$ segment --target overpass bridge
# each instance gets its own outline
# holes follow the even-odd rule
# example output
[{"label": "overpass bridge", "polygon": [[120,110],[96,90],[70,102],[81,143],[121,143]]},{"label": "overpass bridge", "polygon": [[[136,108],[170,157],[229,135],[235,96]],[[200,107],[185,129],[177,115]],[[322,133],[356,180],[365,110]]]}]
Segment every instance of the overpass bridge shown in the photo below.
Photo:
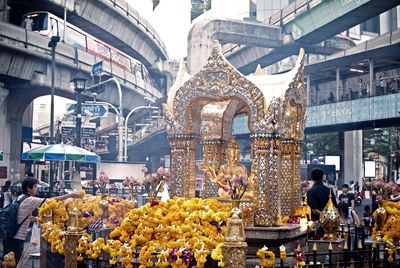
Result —
[{"label": "overpass bridge", "polygon": [[[22,130],[22,119],[25,111],[29,104],[37,97],[50,94],[51,80],[51,50],[48,46],[48,38],[8,23],[0,22],[0,58],[2,63],[0,67],[0,108],[2,112],[0,116],[0,123],[3,127],[1,133],[0,145],[5,157],[4,161],[8,162],[9,178],[14,179],[19,167]],[[98,59],[93,55],[64,43],[58,43],[56,50],[55,94],[66,98],[75,99],[75,92],[70,87],[70,81],[76,74],[77,70],[88,79],[88,86],[91,86],[91,69]],[[145,98],[156,100],[162,97],[162,93],[152,84],[135,75],[109,63],[103,62],[103,81],[111,77],[119,81],[122,91],[122,105],[126,112],[138,106],[147,105]],[[118,91],[114,84],[106,84],[104,92],[98,95],[98,100],[108,102],[118,107],[120,105]],[[87,93],[82,100],[89,99],[91,95]]]},{"label": "overpass bridge", "polygon": [[[305,131],[307,133],[338,131],[347,131],[371,128],[394,126],[400,126],[400,93],[390,94],[380,96],[375,88],[376,81],[375,79],[369,96],[362,96],[360,93],[360,98],[354,100],[350,99],[336,98],[335,103],[319,103],[307,107],[307,117]],[[309,64],[305,66],[305,71],[310,77],[310,84],[335,79],[338,66],[340,70],[341,79],[360,75],[360,73],[355,73],[350,70],[352,65],[357,66],[358,70],[368,74],[372,62],[372,74],[381,71],[400,67],[400,28],[362,43],[354,47],[338,52],[334,54],[325,56],[324,60],[313,64]],[[158,154],[168,154],[169,147],[166,138],[165,130],[157,128],[155,132],[151,131],[144,136],[140,136],[128,145],[130,159],[137,160],[133,157],[139,157],[141,150],[138,148],[149,148],[151,144],[157,144],[159,150]],[[247,126],[247,119],[240,118],[234,125],[234,134],[244,138],[249,138]],[[154,121],[148,125],[158,125]],[[335,91],[336,87],[329,90]]]},{"label": "overpass bridge", "polygon": [[157,61],[166,61],[168,57],[165,45],[156,31],[141,15],[124,0],[57,0],[47,0],[35,1],[33,5],[31,0],[8,0],[7,2],[11,9],[9,14],[10,22],[16,25],[20,25],[22,16],[27,13],[35,11],[48,11],[63,19],[65,9],[67,21],[88,33],[119,49],[123,52],[137,59],[144,64],[147,68],[151,70]]},{"label": "overpass bridge", "polygon": [[400,0],[383,1],[375,0],[348,0],[344,1],[328,0],[324,1],[316,0],[296,0],[274,15],[269,18],[265,23],[272,25],[281,27],[282,35],[286,36],[281,46],[275,47],[259,47],[238,45],[234,47],[227,48],[225,54],[226,58],[243,74],[249,74],[253,72],[259,63],[263,67],[268,66],[297,53],[300,47],[306,48],[306,53],[310,52],[309,48],[316,45],[341,32],[399,5]]}]

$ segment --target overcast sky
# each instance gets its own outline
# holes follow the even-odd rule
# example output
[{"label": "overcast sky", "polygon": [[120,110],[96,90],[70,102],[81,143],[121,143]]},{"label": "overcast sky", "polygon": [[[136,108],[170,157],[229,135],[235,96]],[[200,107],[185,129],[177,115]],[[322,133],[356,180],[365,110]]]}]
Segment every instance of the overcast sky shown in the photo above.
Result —
[{"label": "overcast sky", "polygon": [[[190,18],[191,4],[191,0],[160,0],[160,3],[153,12],[152,7],[152,0],[126,0],[129,4],[151,23],[161,37],[167,47],[168,52],[170,59],[178,60],[183,57],[186,57],[187,51],[187,39],[191,26]],[[233,18],[237,19],[241,19],[248,16],[249,6],[249,0],[213,0],[211,12],[208,12],[194,21],[195,22],[203,17]]]}]

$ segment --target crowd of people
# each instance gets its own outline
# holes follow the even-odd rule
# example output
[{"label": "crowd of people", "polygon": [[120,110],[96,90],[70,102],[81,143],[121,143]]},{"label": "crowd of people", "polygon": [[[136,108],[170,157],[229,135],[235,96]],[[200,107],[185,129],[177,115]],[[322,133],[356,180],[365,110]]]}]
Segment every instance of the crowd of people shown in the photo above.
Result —
[{"label": "crowd of people", "polygon": [[[308,204],[312,211],[312,220],[318,221],[322,211],[328,203],[329,196],[331,195],[334,205],[337,209],[340,216],[340,225],[347,226],[354,225],[355,222],[360,222],[363,226],[367,236],[372,234],[370,229],[373,225],[373,217],[372,217],[374,210],[378,207],[377,204],[381,199],[376,192],[372,192],[372,209],[370,205],[365,205],[361,221],[359,216],[354,209],[355,205],[356,197],[354,193],[350,191],[350,188],[348,184],[343,184],[341,188],[342,191],[336,200],[335,194],[332,189],[323,183],[324,173],[320,168],[316,168],[311,171],[311,178],[313,182],[312,187],[307,190],[307,196]],[[400,193],[394,193],[391,197],[391,201],[400,201]],[[323,229],[317,229],[317,236],[323,235]],[[358,189],[354,189],[356,193]]]}]

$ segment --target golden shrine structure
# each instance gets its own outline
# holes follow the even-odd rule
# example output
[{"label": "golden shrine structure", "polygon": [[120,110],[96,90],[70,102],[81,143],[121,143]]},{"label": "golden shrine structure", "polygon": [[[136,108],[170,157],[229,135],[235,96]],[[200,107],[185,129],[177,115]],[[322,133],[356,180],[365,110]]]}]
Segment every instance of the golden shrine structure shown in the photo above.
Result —
[{"label": "golden shrine structure", "polygon": [[[289,216],[301,203],[300,180],[300,155],[304,130],[306,101],[305,88],[303,80],[303,63],[304,51],[301,49],[294,69],[284,74],[264,75],[257,70],[253,75],[245,76],[232,66],[223,55],[219,43],[215,42],[208,60],[199,72],[190,77],[181,65],[176,81],[169,91],[167,101],[164,105],[168,136],[171,148],[171,173],[173,180],[170,196],[195,197],[196,166],[195,151],[198,144],[202,145],[204,163],[217,169],[224,163],[226,146],[232,135],[233,117],[244,113],[248,115],[248,127],[252,141],[251,150],[251,171],[254,181],[254,226],[278,226],[282,216]],[[205,175],[202,198],[216,197],[219,185]]]}]

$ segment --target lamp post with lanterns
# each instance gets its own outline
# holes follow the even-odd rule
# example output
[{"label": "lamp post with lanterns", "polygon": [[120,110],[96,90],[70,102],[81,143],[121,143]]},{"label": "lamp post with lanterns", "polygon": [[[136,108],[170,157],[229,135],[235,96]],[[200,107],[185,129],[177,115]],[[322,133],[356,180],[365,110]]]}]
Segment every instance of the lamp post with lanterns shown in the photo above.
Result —
[{"label": "lamp post with lanterns", "polygon": [[76,109],[76,137],[75,144],[77,147],[81,147],[81,138],[82,118],[82,111],[81,107],[82,99],[81,101],[82,95],[82,93],[85,89],[86,78],[85,78],[79,74],[70,81],[73,82],[74,90],[77,94],[76,98],[77,102]]}]

